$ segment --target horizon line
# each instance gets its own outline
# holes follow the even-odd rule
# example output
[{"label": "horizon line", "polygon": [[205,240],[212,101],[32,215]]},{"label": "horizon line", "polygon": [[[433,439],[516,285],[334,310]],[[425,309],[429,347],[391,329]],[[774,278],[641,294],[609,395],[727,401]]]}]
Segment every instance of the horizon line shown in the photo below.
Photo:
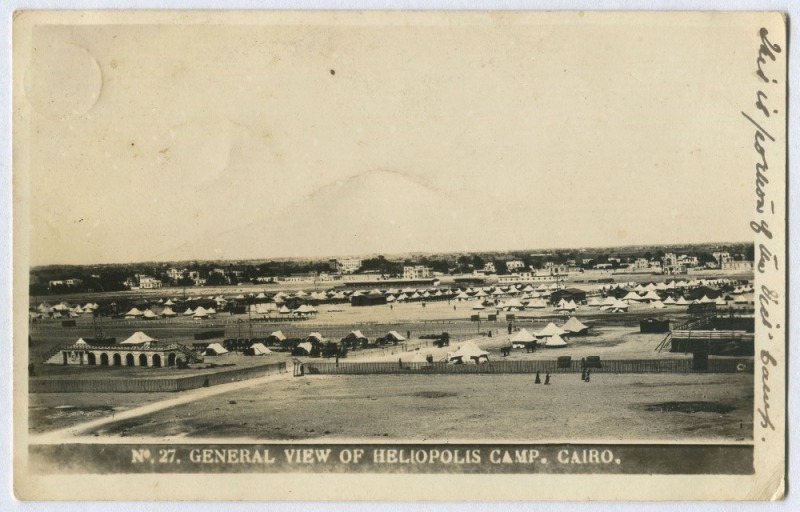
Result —
[{"label": "horizon line", "polygon": [[417,255],[421,256],[435,255],[494,253],[525,252],[550,252],[584,250],[611,249],[621,249],[635,247],[655,247],[744,244],[755,243],[751,240],[739,241],[725,241],[691,242],[657,243],[634,243],[622,245],[600,245],[573,247],[559,247],[508,249],[478,250],[460,251],[410,251],[403,253],[387,253],[373,252],[354,255],[286,256],[281,256],[215,259],[211,258],[192,258],[177,260],[147,260],[114,262],[74,263],[46,263],[29,266],[29,270],[55,266],[71,266],[78,267],[124,265],[140,265],[152,263],[159,263],[163,264],[189,262],[225,262],[248,261],[294,261],[298,260],[315,261],[322,261],[337,259],[365,258],[371,256],[383,256],[390,260],[392,256],[411,255]]}]

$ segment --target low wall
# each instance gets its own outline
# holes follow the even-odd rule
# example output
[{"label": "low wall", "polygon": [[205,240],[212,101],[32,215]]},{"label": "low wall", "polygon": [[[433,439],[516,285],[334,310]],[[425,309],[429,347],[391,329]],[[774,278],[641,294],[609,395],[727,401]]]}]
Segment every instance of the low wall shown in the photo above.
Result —
[{"label": "low wall", "polygon": [[29,393],[78,393],[82,392],[111,393],[176,392],[255,378],[267,375],[286,372],[286,363],[282,363],[246,368],[213,372],[211,369],[208,374],[203,374],[186,377],[181,376],[147,379],[94,379],[32,378],[29,382]]},{"label": "low wall", "polygon": [[[542,373],[573,373],[582,372],[581,360],[572,360],[567,368],[559,368],[556,360],[540,361],[508,361],[500,360],[482,364],[413,363],[399,362],[339,362],[341,363],[306,361],[302,362],[304,375],[350,375],[373,374],[501,374],[522,373],[531,374],[538,371]],[[693,363],[691,359],[633,360],[601,360],[601,368],[591,368],[592,373],[724,373],[753,372],[753,360],[746,358],[709,359],[708,370],[692,370]]]}]

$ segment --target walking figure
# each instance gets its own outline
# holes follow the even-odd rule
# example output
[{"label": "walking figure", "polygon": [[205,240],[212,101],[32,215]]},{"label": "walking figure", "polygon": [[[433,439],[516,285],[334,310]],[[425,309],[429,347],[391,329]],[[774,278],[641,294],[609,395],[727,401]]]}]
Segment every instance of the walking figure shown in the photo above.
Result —
[{"label": "walking figure", "polygon": [[550,385],[550,380],[551,376],[549,372],[547,372],[544,384],[546,385]]},{"label": "walking figure", "polygon": [[541,384],[540,372],[537,369],[535,379],[535,384]]}]

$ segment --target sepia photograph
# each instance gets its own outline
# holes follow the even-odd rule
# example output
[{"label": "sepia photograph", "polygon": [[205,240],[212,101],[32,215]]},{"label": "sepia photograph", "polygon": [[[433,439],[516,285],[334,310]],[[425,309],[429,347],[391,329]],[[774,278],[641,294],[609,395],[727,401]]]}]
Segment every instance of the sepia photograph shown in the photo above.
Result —
[{"label": "sepia photograph", "polygon": [[14,487],[21,500],[777,500],[785,489],[787,290],[787,32],[784,14],[772,12],[122,11],[17,11],[13,21],[13,261]]}]

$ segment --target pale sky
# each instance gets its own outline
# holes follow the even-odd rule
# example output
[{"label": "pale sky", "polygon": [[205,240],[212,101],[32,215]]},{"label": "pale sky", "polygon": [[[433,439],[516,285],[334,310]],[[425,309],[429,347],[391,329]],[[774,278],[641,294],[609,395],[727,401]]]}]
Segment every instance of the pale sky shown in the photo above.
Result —
[{"label": "pale sky", "polygon": [[329,25],[320,14],[308,18],[313,24],[299,25],[297,15],[248,15],[248,24],[41,25],[33,31],[31,63],[24,76],[24,105],[30,116],[31,264],[334,256],[421,251],[460,251],[752,240],[748,225],[753,209],[753,132],[739,112],[752,105],[756,28],[725,15],[609,17],[590,13],[547,17],[410,15],[372,14],[342,13]]}]

